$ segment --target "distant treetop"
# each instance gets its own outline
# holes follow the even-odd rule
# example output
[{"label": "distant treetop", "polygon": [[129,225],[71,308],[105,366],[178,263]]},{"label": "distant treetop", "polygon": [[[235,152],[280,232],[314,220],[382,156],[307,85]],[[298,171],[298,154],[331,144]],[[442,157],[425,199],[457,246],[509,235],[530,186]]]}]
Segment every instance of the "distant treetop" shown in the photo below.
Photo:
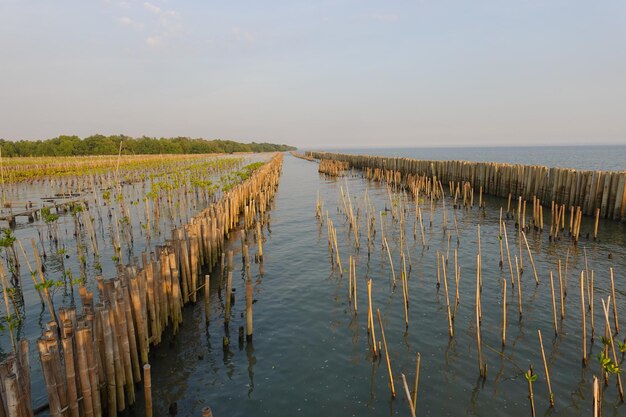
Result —
[{"label": "distant treetop", "polygon": [[109,136],[99,135],[93,135],[82,139],[77,136],[61,136],[52,139],[31,141],[27,140],[11,141],[0,139],[0,146],[3,157],[23,156],[71,156],[94,155],[113,155],[118,154],[121,140],[123,141],[122,154],[189,154],[212,153],[255,152],[287,151],[297,149],[291,146],[267,143],[242,143],[230,140],[208,140],[199,138],[195,139],[186,137],[164,138],[156,138],[148,137],[134,138],[122,135]]}]

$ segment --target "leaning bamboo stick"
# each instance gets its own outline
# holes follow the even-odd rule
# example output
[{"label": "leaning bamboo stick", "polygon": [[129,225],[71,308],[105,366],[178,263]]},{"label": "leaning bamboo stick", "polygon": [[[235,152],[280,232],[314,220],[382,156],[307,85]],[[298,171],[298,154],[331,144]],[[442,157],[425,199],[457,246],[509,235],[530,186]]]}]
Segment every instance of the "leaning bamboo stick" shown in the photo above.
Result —
[{"label": "leaning bamboo stick", "polygon": [[[606,328],[610,330],[609,315],[610,296],[606,303],[601,299],[605,320]],[[609,330],[609,341],[611,348],[614,363],[617,364],[619,363],[616,353],[615,346],[612,333]],[[617,378],[617,382],[618,388],[622,402],[624,402],[624,392],[621,379],[621,376],[619,372],[616,373]]]},{"label": "leaning bamboo stick", "polygon": [[502,335],[502,346],[505,346],[506,342],[506,327],[507,319],[506,314],[507,310],[506,299],[506,294],[507,284],[506,279],[502,279],[503,285],[503,314]]},{"label": "leaning bamboo stick", "polygon": [[556,308],[555,294],[554,285],[553,273],[554,272],[550,271],[550,275],[551,293],[552,297],[553,315],[553,320],[555,336],[558,335],[557,315]]},{"label": "leaning bamboo stick", "polygon": [[522,231],[521,233],[524,239],[525,244],[527,249],[530,260],[533,270],[534,276],[536,283],[536,285],[539,285],[539,282],[535,265],[530,248],[528,244],[526,236],[524,232]]},{"label": "leaning bamboo stick", "polygon": [[563,321],[565,312],[564,307],[564,289],[561,270],[561,259],[558,259],[557,265],[558,265],[559,290],[560,300],[560,305],[561,321],[562,319]]},{"label": "leaning bamboo stick", "polygon": [[486,378],[486,365],[483,365],[482,351],[482,347],[480,331],[480,323],[479,306],[480,292],[479,277],[477,273],[476,282],[476,292],[475,315],[476,320],[475,325],[476,325],[477,341],[478,359],[479,369],[479,373],[482,378]]},{"label": "leaning bamboo stick", "polygon": [[553,392],[551,388],[550,376],[549,373],[548,366],[544,350],[541,332],[538,328],[538,334],[539,340],[545,372],[546,374],[546,380],[548,389],[550,405],[552,407],[554,407],[554,396]]},{"label": "leaning bamboo stick", "polygon": [[382,339],[386,357],[386,360],[389,378],[391,392],[392,398],[395,398],[395,390],[392,372],[389,355],[383,326],[380,311],[381,310],[377,309],[377,315]]},{"label": "leaning bamboo stick", "polygon": [[517,256],[515,256],[515,261],[517,273],[518,293],[518,299],[519,317],[520,321],[522,318],[523,311],[522,308],[522,292],[520,278],[520,270],[519,268]]},{"label": "leaning bamboo stick", "polygon": [[396,286],[396,279],[394,267],[392,258],[390,252],[386,237],[382,239],[384,239],[384,245],[386,248],[390,264],[392,273],[393,285],[394,289]]},{"label": "leaning bamboo stick", "polygon": [[372,281],[373,280],[369,279],[367,284],[368,292],[368,306],[369,304],[368,313],[368,328],[371,332],[371,337],[373,353],[374,357],[378,356],[381,352],[377,352],[377,345],[373,318],[372,299],[371,293],[372,291]]},{"label": "leaning bamboo stick", "polygon": [[412,417],[416,417],[415,410],[415,406],[412,400],[406,380],[404,373],[401,374],[401,375],[403,382],[404,389],[411,412]]},{"label": "leaning bamboo stick", "polygon": [[609,268],[610,272],[611,290],[613,305],[613,316],[614,320],[615,332],[617,334],[619,334],[619,327],[617,310],[616,303],[615,290],[613,272],[613,268],[611,267]]},{"label": "leaning bamboo stick", "polygon": [[[447,308],[447,313],[449,332],[450,338],[454,337],[454,331],[451,313],[449,297],[447,280],[447,276],[445,262],[445,258],[443,254],[441,256],[441,264],[443,272],[444,284]],[[408,317],[407,319],[407,328],[408,326]]]},{"label": "leaning bamboo stick", "polygon": [[587,359],[586,342],[586,327],[585,306],[584,299],[585,301],[584,290],[584,271],[581,271],[580,280],[581,305],[582,323],[582,351],[583,349],[582,359],[583,367],[585,367]]},{"label": "leaning bamboo stick", "polygon": [[416,366],[416,371],[414,384],[413,391],[413,403],[416,407],[418,389],[419,381],[420,366],[421,358],[420,352],[417,353]]}]

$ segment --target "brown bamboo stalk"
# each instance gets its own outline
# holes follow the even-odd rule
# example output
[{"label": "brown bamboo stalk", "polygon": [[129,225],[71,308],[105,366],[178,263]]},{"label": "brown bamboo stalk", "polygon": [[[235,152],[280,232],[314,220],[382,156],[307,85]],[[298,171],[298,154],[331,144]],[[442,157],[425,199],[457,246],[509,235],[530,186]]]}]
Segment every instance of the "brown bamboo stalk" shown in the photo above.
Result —
[{"label": "brown bamboo stalk", "polygon": [[582,359],[583,367],[586,367],[587,356],[586,339],[586,326],[585,307],[584,298],[585,300],[584,291],[584,271],[581,271],[580,280],[581,307],[582,321],[582,343],[583,355]]},{"label": "brown bamboo stalk", "polygon": [[[445,292],[446,298],[447,309],[447,313],[449,332],[450,338],[454,337],[454,331],[451,313],[449,298],[446,268],[445,263],[445,259],[444,255],[441,255],[441,266],[443,271],[444,285]],[[407,328],[408,326],[408,315],[407,317]]]},{"label": "brown bamboo stalk", "polygon": [[420,352],[417,353],[416,364],[416,368],[415,379],[413,389],[413,402],[414,406],[416,406],[418,390],[419,380],[420,367],[421,357]]},{"label": "brown bamboo stalk", "polygon": [[536,281],[536,285],[539,285],[539,282],[535,265],[530,248],[529,247],[525,233],[522,231],[521,233],[524,239],[525,244],[527,248],[528,253],[533,270],[535,281]]},{"label": "brown bamboo stalk", "polygon": [[407,384],[405,374],[401,373],[404,389],[410,409],[412,417],[416,417],[415,410],[415,406],[412,400],[410,392]]},{"label": "brown bamboo stalk", "polygon": [[145,407],[145,413],[146,417],[153,417],[152,405],[152,401],[151,378],[151,368],[150,364],[144,364],[143,367],[144,385]]},{"label": "brown bamboo stalk", "polygon": [[522,319],[522,315],[523,311],[522,306],[522,295],[520,275],[520,268],[519,268],[517,256],[515,258],[516,269],[517,271],[518,300],[519,316],[520,320]]},{"label": "brown bamboo stalk", "polygon": [[548,366],[543,345],[543,344],[541,332],[538,328],[538,334],[539,340],[542,356],[544,367],[546,375],[546,381],[548,389],[549,395],[550,406],[554,408],[554,396],[553,392],[551,388],[551,385],[549,373]]},{"label": "brown bamboo stalk", "polygon": [[368,329],[371,333],[372,346],[374,357],[378,356],[380,354],[377,350],[377,345],[376,341],[374,323],[373,319],[372,298],[371,294],[372,288],[372,281],[370,278],[367,285],[368,293]]},{"label": "brown bamboo stalk", "polygon": [[557,315],[556,306],[555,296],[554,285],[553,273],[554,272],[550,271],[551,294],[552,298],[553,314],[553,320],[555,336],[558,335]]},{"label": "brown bamboo stalk", "polygon": [[611,292],[613,303],[613,313],[614,323],[615,333],[619,335],[619,327],[617,310],[616,303],[615,290],[613,273],[613,269],[611,266],[610,269]]},{"label": "brown bamboo stalk", "polygon": [[393,286],[395,289],[396,285],[396,280],[394,267],[392,258],[390,252],[388,244],[386,238],[384,238],[384,245],[386,248],[390,264],[392,273],[393,282]]},{"label": "brown bamboo stalk", "polygon": [[503,314],[502,335],[502,346],[506,346],[506,336],[507,316],[506,317],[507,310],[506,297],[507,287],[507,283],[505,278],[504,277],[502,281],[503,283]]},{"label": "brown bamboo stalk", "polygon": [[395,398],[395,390],[392,372],[389,355],[383,326],[380,311],[381,310],[377,309],[377,315],[382,339],[386,357],[386,361],[388,372],[391,392],[392,398]]},{"label": "brown bamboo stalk", "polygon": [[[601,299],[605,320],[606,328],[610,330],[609,315],[610,296],[606,303]],[[616,352],[612,332],[608,331],[611,349],[614,363],[619,364]],[[620,372],[616,373],[618,389],[620,394],[621,401],[624,402],[624,392]]]},{"label": "brown bamboo stalk", "polygon": [[564,306],[564,289],[561,270],[561,259],[558,259],[557,263],[558,267],[559,288],[560,300],[560,306],[561,320],[563,320],[565,311]]}]

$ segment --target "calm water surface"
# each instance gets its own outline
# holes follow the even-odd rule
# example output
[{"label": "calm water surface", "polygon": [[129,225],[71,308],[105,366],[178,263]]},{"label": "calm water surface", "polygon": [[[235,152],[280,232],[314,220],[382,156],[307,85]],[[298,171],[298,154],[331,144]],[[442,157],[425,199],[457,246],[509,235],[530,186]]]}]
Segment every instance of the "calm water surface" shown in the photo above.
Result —
[{"label": "calm water surface", "polygon": [[460,160],[490,162],[499,162],[544,165],[550,167],[561,167],[588,170],[610,170],[621,171],[626,170],[626,144],[624,145],[602,146],[557,146],[535,147],[483,147],[425,148],[358,148],[334,149],[328,151],[359,154],[404,157],[429,160]]},{"label": "calm water surface", "polygon": [[[534,386],[537,415],[591,415],[591,377],[600,373],[596,356],[602,348],[598,335],[603,333],[600,298],[608,297],[609,267],[614,267],[619,315],[626,322],[626,226],[602,221],[597,243],[583,237],[594,227],[590,219],[584,219],[581,242],[574,248],[566,236],[559,242],[549,242],[547,232],[527,234],[541,284],[536,287],[525,247],[522,253],[525,270],[522,276],[523,320],[519,320],[516,289],[512,291],[508,269],[499,269],[498,209],[507,201],[487,197],[487,209],[448,210],[448,230],[452,235],[449,253],[440,204],[433,209],[433,226],[429,226],[430,202],[421,200],[427,244],[423,249],[419,235],[413,240],[415,202],[408,200],[406,235],[412,267],[408,279],[410,326],[405,330],[401,283],[394,290],[387,255],[381,248],[379,223],[369,258],[365,237],[361,235],[361,248],[357,252],[343,210],[340,186],[360,209],[361,232],[365,234],[363,202],[365,191],[378,214],[391,204],[385,186],[356,177],[329,179],[318,176],[316,164],[286,156],[279,189],[271,210],[271,227],[265,231],[264,265],[252,264],[254,291],[254,343],[237,343],[238,326],[245,325],[244,281],[238,239],[230,239],[236,262],[234,284],[236,300],[229,330],[231,345],[223,350],[223,301],[217,278],[212,279],[210,326],[205,327],[203,302],[186,308],[182,330],[151,351],[155,415],[165,415],[174,402],[179,416],[199,416],[201,408],[210,404],[215,416],[318,416],[377,416],[410,415],[401,383],[401,372],[413,386],[416,352],[422,353],[417,414],[421,415],[529,416],[527,385],[522,373],[532,363],[538,376]],[[457,234],[453,226],[455,216],[458,227],[458,256],[461,267],[460,302],[454,323],[455,337],[448,337],[445,291],[436,288],[436,251],[449,254],[448,277],[452,277]],[[366,324],[367,308],[366,279],[373,280],[373,303],[382,313],[397,396],[391,399],[385,360],[371,360]],[[591,345],[589,315],[587,340],[590,354],[588,367],[581,368],[581,313],[579,279],[586,250],[589,271],[595,270],[595,342]],[[483,354],[488,367],[487,380],[478,379],[474,304],[478,222],[481,226],[483,262],[482,321]],[[556,271],[557,259],[564,261],[569,250],[564,321],[559,320],[559,335],[554,337],[549,272]],[[343,277],[331,267],[325,226],[314,217],[318,191],[336,228],[344,270]],[[400,274],[399,224],[388,215],[382,217],[399,280]],[[357,316],[348,302],[347,265],[350,254],[357,258]],[[625,415],[613,379],[604,393],[604,416]],[[536,330],[542,330],[556,404],[551,411]],[[501,346],[503,278],[507,280],[508,327],[506,348]],[[519,255],[519,243],[512,219],[506,220],[511,256]],[[623,161],[611,160],[604,168],[616,170]],[[575,165],[574,155],[556,165]],[[144,415],[140,398],[133,415]],[[454,293],[454,279],[450,278],[450,298]],[[480,159],[467,154],[462,159]],[[432,153],[427,158],[441,158]]]}]

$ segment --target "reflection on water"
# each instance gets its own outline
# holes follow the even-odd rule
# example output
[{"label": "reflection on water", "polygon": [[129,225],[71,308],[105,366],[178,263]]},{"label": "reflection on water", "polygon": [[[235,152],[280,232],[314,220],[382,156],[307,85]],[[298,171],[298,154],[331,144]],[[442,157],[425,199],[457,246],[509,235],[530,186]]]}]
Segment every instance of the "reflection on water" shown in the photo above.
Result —
[{"label": "reflection on water", "polygon": [[[525,270],[521,277],[524,312],[521,321],[517,310],[517,287],[507,286],[507,344],[501,346],[502,280],[510,281],[508,267],[500,268],[498,229],[499,207],[507,202],[486,196],[486,209],[448,209],[449,234],[442,233],[441,205],[436,206],[430,226],[430,202],[422,202],[426,244],[423,248],[418,230],[415,240],[412,232],[415,203],[409,200],[405,241],[410,254],[407,267],[409,302],[409,328],[405,328],[402,287],[393,288],[388,259],[377,234],[369,254],[363,239],[360,250],[354,248],[351,228],[342,212],[340,187],[347,182],[350,196],[360,203],[366,190],[376,212],[390,208],[386,186],[353,177],[337,180],[320,178],[314,164],[286,156],[280,187],[271,212],[271,230],[264,229],[264,263],[250,263],[254,297],[254,343],[238,339],[240,326],[245,326],[245,267],[241,261],[239,236],[232,235],[228,246],[235,251],[234,269],[242,272],[233,282],[234,301],[229,327],[224,327],[224,281],[211,280],[211,322],[206,327],[202,302],[185,309],[184,323],[178,335],[165,338],[161,346],[151,353],[155,415],[166,415],[170,405],[176,401],[179,415],[195,416],[208,404],[216,415],[246,416],[344,415],[410,415],[399,375],[404,372],[410,385],[414,379],[417,353],[422,353],[417,408],[420,415],[455,416],[464,414],[486,416],[528,416],[527,386],[523,374],[531,362],[539,377],[534,386],[537,413],[561,416],[590,414],[591,377],[599,370],[593,355],[586,369],[581,368],[580,296],[577,278],[587,253],[589,270],[595,270],[596,302],[608,295],[608,266],[615,268],[619,315],[626,318],[626,226],[611,222],[601,222],[598,243],[583,238],[577,247],[570,247],[567,236],[556,242],[548,242],[547,233],[529,232],[527,236],[541,284],[536,287],[525,247],[522,253]],[[398,397],[391,400],[385,359],[372,359],[367,330],[367,279],[373,282],[373,305],[381,310]],[[445,292],[436,286],[436,251],[451,259],[457,246],[460,269],[460,303],[455,307],[454,338],[448,336]],[[480,222],[483,261],[482,324],[483,355],[489,368],[486,380],[478,377],[474,307],[475,282],[476,226]],[[554,337],[549,272],[556,271],[557,259],[565,260],[569,247],[564,320],[559,320],[559,334]],[[343,277],[329,258],[326,224],[320,225],[314,215],[318,189],[337,230],[339,249],[344,265]],[[398,278],[400,274],[399,224],[388,216],[383,221]],[[536,330],[541,328],[556,401],[555,408],[550,410]],[[347,261],[351,254],[357,261],[358,315],[348,299]],[[604,394],[605,415],[616,415],[624,412],[612,380]],[[507,221],[511,256],[519,255],[520,247],[512,219]],[[450,298],[454,299],[453,259],[448,266]],[[587,347],[594,356],[600,351],[602,343],[597,339]],[[583,230],[592,230],[592,219],[583,219]],[[600,308],[595,305],[596,326],[601,323]],[[254,239],[247,239],[253,260]],[[361,222],[366,210],[358,203]],[[143,415],[139,403],[133,415]],[[229,337],[230,343],[224,348],[223,336]],[[451,229],[455,218],[458,230]],[[221,276],[219,269],[210,276]]]}]

